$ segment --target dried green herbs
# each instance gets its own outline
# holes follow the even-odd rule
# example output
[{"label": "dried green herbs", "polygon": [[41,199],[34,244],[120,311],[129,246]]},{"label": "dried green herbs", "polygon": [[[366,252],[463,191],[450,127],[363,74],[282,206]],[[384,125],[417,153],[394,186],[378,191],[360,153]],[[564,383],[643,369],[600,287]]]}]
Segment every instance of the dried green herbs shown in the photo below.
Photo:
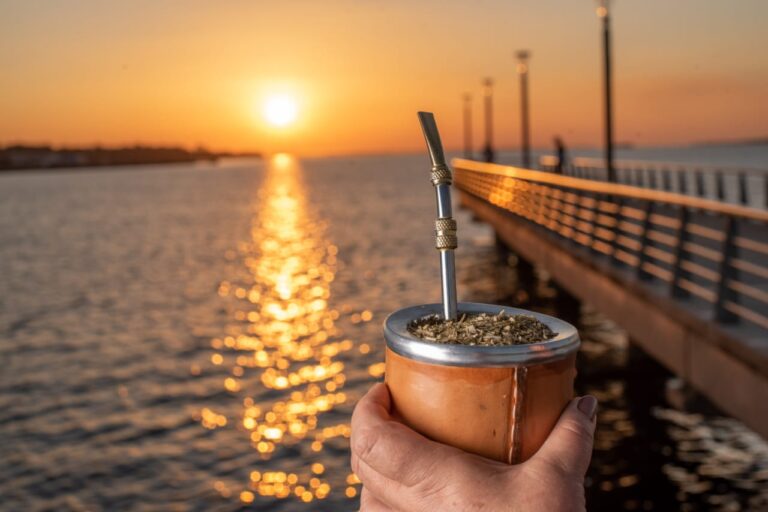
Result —
[{"label": "dried green herbs", "polygon": [[501,311],[496,315],[490,315],[485,313],[473,314],[463,314],[456,320],[446,320],[437,315],[431,315],[413,321],[408,327],[410,333],[423,340],[441,344],[457,344],[491,346],[525,344],[547,341],[557,335],[550,328],[533,316],[525,315],[509,315]]}]

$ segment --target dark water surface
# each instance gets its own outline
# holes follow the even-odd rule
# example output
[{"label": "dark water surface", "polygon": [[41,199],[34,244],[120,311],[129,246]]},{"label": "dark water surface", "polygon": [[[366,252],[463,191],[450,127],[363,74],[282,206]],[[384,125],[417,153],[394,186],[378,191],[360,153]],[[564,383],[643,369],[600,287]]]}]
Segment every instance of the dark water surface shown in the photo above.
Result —
[{"label": "dark water surface", "polygon": [[[0,181],[0,510],[200,510],[331,511],[356,510],[360,486],[348,468],[349,417],[354,403],[382,373],[381,322],[390,311],[408,305],[439,299],[438,262],[432,243],[434,200],[422,157],[344,158],[298,162],[284,155],[264,164],[243,162],[215,167],[191,165],[4,175]],[[587,484],[590,510],[768,510],[768,445],[738,422],[719,416],[704,406],[685,412],[671,407],[665,398],[672,377],[641,353],[630,348],[623,333],[597,313],[564,304],[542,274],[532,285],[520,286],[513,258],[499,258],[490,231],[461,214],[458,263],[461,299],[519,305],[574,318],[584,339],[577,382],[580,393],[593,392],[601,401],[595,457]]]}]

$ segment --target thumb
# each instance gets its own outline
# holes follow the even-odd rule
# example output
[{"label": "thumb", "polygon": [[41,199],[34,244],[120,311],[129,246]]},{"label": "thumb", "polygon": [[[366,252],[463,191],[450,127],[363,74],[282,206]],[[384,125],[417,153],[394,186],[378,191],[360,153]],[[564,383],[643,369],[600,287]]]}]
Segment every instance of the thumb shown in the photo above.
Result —
[{"label": "thumb", "polygon": [[589,395],[572,400],[563,412],[552,432],[538,452],[532,457],[531,462],[553,466],[563,471],[566,475],[579,481],[583,481],[591,458],[596,421],[597,401],[595,397]]}]

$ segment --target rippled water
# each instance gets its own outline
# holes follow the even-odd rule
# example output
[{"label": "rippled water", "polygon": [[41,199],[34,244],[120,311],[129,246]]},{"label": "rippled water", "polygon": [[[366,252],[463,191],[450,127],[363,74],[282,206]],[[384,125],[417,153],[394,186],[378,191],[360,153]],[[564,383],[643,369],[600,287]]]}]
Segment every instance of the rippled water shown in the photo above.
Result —
[{"label": "rippled water", "polygon": [[[437,261],[432,244],[433,197],[421,157],[351,158],[298,161],[282,155],[266,163],[233,162],[219,167],[169,166],[0,176],[0,395],[0,507],[4,510],[355,510],[360,486],[348,468],[349,417],[354,403],[382,372],[381,322],[392,309],[438,299]],[[584,337],[578,386],[602,399],[595,459],[588,480],[589,505],[593,510],[760,510],[768,507],[768,447],[735,420],[721,418],[705,407],[687,413],[670,407],[664,397],[670,378],[657,364],[630,348],[620,330],[586,307],[580,316],[571,304],[564,306],[544,276],[523,289],[514,268],[498,259],[491,232],[460,214],[459,291],[463,299],[521,305],[574,317]]]}]

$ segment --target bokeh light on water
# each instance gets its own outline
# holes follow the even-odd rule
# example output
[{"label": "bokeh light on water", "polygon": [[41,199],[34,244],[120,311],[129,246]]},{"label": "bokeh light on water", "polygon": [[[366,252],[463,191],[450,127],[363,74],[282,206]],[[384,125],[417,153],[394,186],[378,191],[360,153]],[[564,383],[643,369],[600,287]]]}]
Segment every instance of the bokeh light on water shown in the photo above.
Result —
[{"label": "bokeh light on water", "polygon": [[[288,154],[278,154],[270,160],[265,180],[255,202],[255,210],[250,240],[240,243],[232,259],[242,266],[240,279],[221,281],[217,293],[230,303],[232,319],[225,333],[211,341],[211,362],[226,369],[230,375],[223,379],[222,386],[242,406],[236,418],[217,413],[215,404],[200,411],[200,422],[203,428],[233,428],[241,434],[243,448],[257,451],[262,462],[251,473],[248,481],[236,482],[214,481],[213,486],[224,497],[235,496],[246,504],[262,497],[310,502],[327,498],[333,492],[351,498],[357,497],[360,482],[350,470],[326,474],[323,452],[330,445],[336,450],[346,450],[350,433],[349,419],[322,421],[323,416],[350,401],[345,391],[345,363],[339,356],[352,352],[367,353],[370,347],[345,338],[336,324],[341,312],[330,307],[331,284],[335,278],[338,248],[325,238],[326,225],[309,209],[299,163]],[[299,464],[289,471],[281,460],[273,460],[277,451],[288,450],[301,455]],[[371,321],[372,313],[366,310],[353,314],[353,321]],[[265,401],[263,392],[270,390]]]}]

